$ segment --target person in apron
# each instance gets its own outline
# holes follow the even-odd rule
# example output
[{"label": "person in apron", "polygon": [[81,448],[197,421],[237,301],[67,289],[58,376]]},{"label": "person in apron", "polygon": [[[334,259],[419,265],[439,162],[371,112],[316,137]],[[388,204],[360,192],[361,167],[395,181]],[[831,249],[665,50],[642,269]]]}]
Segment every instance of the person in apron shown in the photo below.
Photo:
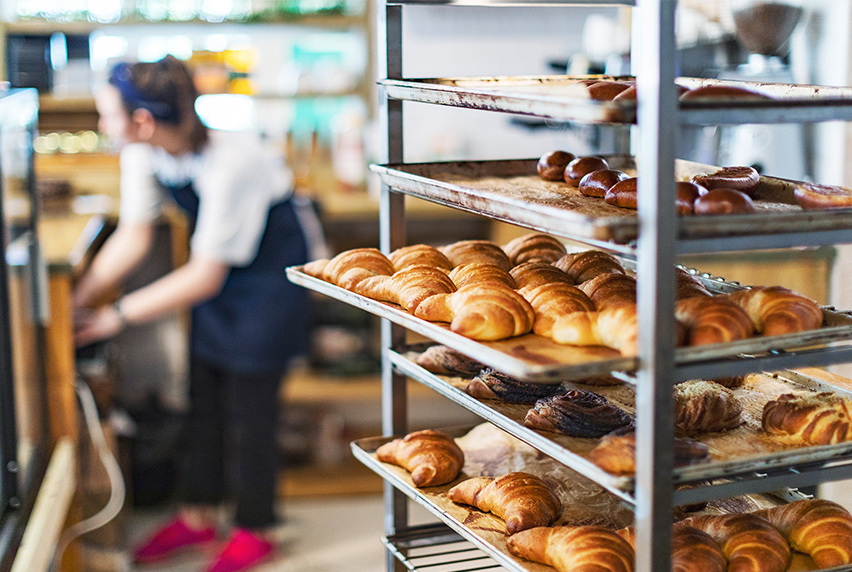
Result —
[{"label": "person in apron", "polygon": [[[218,572],[246,570],[269,557],[274,547],[264,533],[277,522],[274,510],[276,471],[276,438],[280,384],[290,360],[307,349],[307,292],[286,280],[284,268],[307,261],[307,243],[292,195],[292,175],[278,156],[268,151],[254,135],[207,130],[193,108],[197,93],[188,69],[171,55],[155,63],[117,64],[96,97],[101,130],[121,145],[121,199],[118,226],[75,286],[75,341],[79,347],[115,335],[123,329],[191,308],[189,412],[181,482],[181,511],[134,550],[134,561],[144,563],[166,559],[179,551],[208,544],[218,537],[214,521],[217,505],[232,497],[236,505],[232,531],[208,570]],[[145,286],[122,296],[114,305],[94,306],[140,263],[150,247],[154,221],[169,200],[185,213],[191,230],[189,262]]]}]

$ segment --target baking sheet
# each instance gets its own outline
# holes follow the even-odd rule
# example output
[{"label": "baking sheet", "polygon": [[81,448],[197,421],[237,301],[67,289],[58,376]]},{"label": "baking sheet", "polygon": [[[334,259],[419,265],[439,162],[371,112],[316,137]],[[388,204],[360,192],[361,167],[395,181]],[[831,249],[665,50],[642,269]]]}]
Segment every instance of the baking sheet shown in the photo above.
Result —
[{"label": "baking sheet", "polygon": [[[416,317],[396,305],[371,299],[305,274],[301,266],[286,269],[288,279],[297,284],[339,300],[391,321],[442,344],[448,345],[477,360],[514,377],[527,380],[549,383],[607,374],[613,371],[634,371],[638,363],[637,358],[621,356],[616,350],[599,346],[572,346],[559,344],[550,339],[532,333],[492,342],[475,341],[450,331],[448,324],[427,321]],[[852,316],[824,308],[824,328],[780,336],[750,338],[729,343],[676,348],[674,362],[678,365],[773,351],[817,346],[852,338]],[[705,285],[715,292],[732,290],[742,286],[702,276]]]},{"label": "baking sheet", "polygon": [[[506,541],[508,536],[502,519],[469,506],[454,503],[447,498],[447,491],[457,483],[474,476],[497,476],[514,471],[524,471],[537,475],[552,485],[563,504],[563,513],[555,524],[584,525],[600,525],[616,529],[632,524],[633,514],[617,498],[570,469],[553,460],[541,455],[533,448],[486,423],[469,430],[444,430],[454,437],[465,454],[465,463],[462,473],[456,480],[443,486],[418,489],[413,485],[408,471],[396,466],[378,461],[374,454],[377,448],[394,437],[376,437],[358,440],[352,443],[353,454],[363,463],[408,496],[428,509],[452,528],[486,551],[497,561],[509,570],[521,572],[552,572],[553,568],[513,556],[508,552]],[[702,511],[695,513],[678,512],[680,517],[702,514],[720,514],[734,512],[748,512],[777,505],[781,502],[765,495],[749,495],[710,503]],[[789,571],[815,570],[816,566],[810,558],[801,554],[796,554]]]},{"label": "baking sheet", "polygon": [[[583,76],[550,75],[546,76],[519,76],[389,79],[379,80],[389,98],[467,108],[521,114],[566,121],[576,121],[588,123],[636,123],[636,101],[596,101],[589,98],[581,82],[591,79],[616,80],[624,78],[603,75]],[[679,118],[682,125],[727,125],[749,123],[789,123],[852,120],[852,88],[690,78],[678,78],[676,82],[692,89],[707,85],[729,85],[746,88],[775,98],[771,100],[727,98],[679,102]]]},{"label": "baking sheet", "polygon": [[[744,385],[732,390],[743,406],[743,424],[729,431],[691,436],[709,445],[712,461],[674,469],[674,482],[678,484],[702,483],[719,479],[754,478],[755,473],[816,463],[852,454],[852,442],[821,446],[804,446],[786,438],[769,436],[762,430],[761,419],[764,404],[784,393],[830,391],[852,399],[852,392],[792,371],[775,374],[760,373],[748,375]],[[600,439],[572,437],[553,432],[534,430],[523,425],[524,417],[532,405],[512,403],[499,400],[473,398],[464,391],[471,378],[432,374],[414,362],[423,347],[407,350],[389,351],[389,357],[398,371],[422,383],[581,474],[595,481],[615,495],[631,502],[635,482],[633,477],[612,475],[599,468],[590,460],[589,453],[598,443]],[[635,393],[633,385],[591,386],[577,383],[576,387],[589,390],[604,396],[612,403],[630,413],[635,414]]]},{"label": "baking sheet", "polygon": [[[601,199],[582,195],[577,188],[566,183],[546,181],[537,176],[536,159],[521,160],[475,161],[374,165],[370,166],[389,187],[420,198],[560,236],[626,244],[638,238],[638,220],[636,211],[610,205]],[[679,216],[678,238],[682,240],[781,233],[852,230],[852,209],[804,210],[795,204],[793,193],[798,183],[762,175],[755,202],[756,213],[743,215]],[[686,161],[676,160],[675,172],[677,180],[689,180],[693,174],[715,171],[719,168]],[[613,168],[625,171],[633,177],[636,173],[635,160],[629,155],[604,156]]]}]

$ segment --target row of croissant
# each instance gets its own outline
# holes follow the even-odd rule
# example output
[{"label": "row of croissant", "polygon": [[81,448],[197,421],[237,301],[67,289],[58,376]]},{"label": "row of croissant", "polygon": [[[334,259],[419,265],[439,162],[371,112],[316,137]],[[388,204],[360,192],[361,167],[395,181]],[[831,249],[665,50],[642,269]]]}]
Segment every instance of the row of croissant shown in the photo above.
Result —
[{"label": "row of croissant", "polygon": [[[821,569],[852,563],[852,515],[838,504],[824,499],[796,501],[785,505],[749,513],[697,516],[678,521],[672,529],[672,569],[681,572],[722,572],[726,571],[781,572],[787,570],[792,556],[791,549],[808,554]],[[491,513],[505,521],[508,550],[516,556],[552,566],[562,572],[589,570],[601,572],[628,572],[633,570],[634,552],[634,531],[630,528],[615,530],[600,526],[552,526],[563,512],[561,501],[549,483],[536,475],[524,472],[512,472],[496,477],[474,477],[464,480],[450,488],[446,495],[451,501]],[[409,471],[414,485],[421,488],[447,484],[459,477],[464,463],[464,454],[452,438],[439,431],[422,429],[383,445],[375,452],[379,460],[400,466]]]},{"label": "row of croissant", "polygon": [[[438,248],[420,244],[401,248],[386,256],[374,248],[361,248],[342,252],[330,260],[318,260],[305,265],[305,273],[373,299],[397,304],[415,316],[429,321],[448,322],[452,331],[476,340],[492,341],[533,332],[562,344],[585,346],[595,345],[613,348],[628,356],[636,355],[638,328],[636,301],[636,280],[611,254],[596,250],[568,254],[560,241],[546,234],[531,233],[501,246],[491,241],[475,240],[462,241]],[[823,321],[822,311],[813,300],[782,287],[757,287],[715,296],[691,273],[678,269],[676,273],[676,317],[678,325],[678,344],[697,345],[728,342],[760,334],[772,336],[819,328]]]}]

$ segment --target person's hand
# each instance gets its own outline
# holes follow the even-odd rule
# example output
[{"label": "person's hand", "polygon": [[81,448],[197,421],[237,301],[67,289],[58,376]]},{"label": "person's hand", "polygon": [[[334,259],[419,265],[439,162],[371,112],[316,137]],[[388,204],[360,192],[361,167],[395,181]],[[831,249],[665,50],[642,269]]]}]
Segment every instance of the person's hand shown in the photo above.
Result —
[{"label": "person's hand", "polygon": [[123,329],[124,323],[117,309],[112,305],[106,305],[92,310],[85,310],[81,309],[75,312],[74,339],[76,347],[82,347],[101,340],[113,337]]}]

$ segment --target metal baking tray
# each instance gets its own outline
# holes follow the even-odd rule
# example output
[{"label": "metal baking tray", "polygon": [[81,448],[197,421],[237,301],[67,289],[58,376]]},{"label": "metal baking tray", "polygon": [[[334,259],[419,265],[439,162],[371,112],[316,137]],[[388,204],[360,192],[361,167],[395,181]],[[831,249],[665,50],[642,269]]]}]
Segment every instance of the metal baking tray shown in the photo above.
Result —
[{"label": "metal baking tray", "polygon": [[[702,486],[675,492],[676,498],[688,493],[689,503],[749,492],[755,492],[760,486],[761,475],[790,468],[800,475],[811,474],[815,483],[823,462],[834,461],[852,456],[852,442],[823,446],[798,447],[782,446],[770,440],[764,442],[753,426],[760,416],[751,400],[766,401],[785,391],[831,391],[852,399],[852,391],[832,385],[797,372],[785,371],[777,374],[756,374],[748,388],[734,392],[750,397],[745,403],[752,427],[745,425],[731,431],[708,435],[707,442],[717,457],[727,458],[675,469],[673,473],[674,484],[698,484]],[[423,384],[582,475],[629,503],[633,503],[634,477],[613,475],[599,468],[588,457],[588,453],[597,443],[596,439],[573,438],[555,433],[534,430],[523,425],[523,417],[531,405],[504,402],[500,400],[482,400],[472,397],[463,390],[469,379],[432,374],[409,359],[420,347],[385,350],[397,371]],[[631,396],[629,387],[579,386],[601,394],[631,412],[633,408],[625,404],[625,395]],[[744,457],[729,450],[739,442],[748,442],[752,449]],[[708,481],[728,480],[723,493],[707,486]],[[846,460],[847,472],[852,476],[852,458]],[[772,395],[760,394],[758,387],[771,389]],[[772,490],[779,487],[770,484],[766,490]]]},{"label": "metal baking tray", "polygon": [[[458,107],[529,115],[557,120],[590,123],[635,123],[637,115],[636,101],[596,101],[589,98],[580,82],[591,79],[618,80],[627,77],[602,75],[584,76],[549,75],[545,76],[520,76],[389,79],[379,80],[389,98]],[[709,125],[799,123],[852,120],[852,88],[692,78],[677,78],[677,83],[692,88],[708,85],[730,85],[749,89],[775,98],[766,100],[725,98],[680,102],[678,115],[682,125]]]},{"label": "metal baking tray", "polygon": [[[339,300],[393,322],[442,344],[448,345],[477,360],[516,378],[547,383],[558,383],[564,380],[603,375],[613,371],[634,371],[638,364],[637,358],[623,356],[613,349],[597,346],[586,347],[562,345],[541,336],[529,334],[492,342],[476,341],[450,331],[447,324],[427,321],[416,317],[395,305],[368,298],[306,274],[297,266],[286,269],[288,279],[292,282]],[[691,364],[726,358],[734,358],[743,354],[755,355],[766,352],[812,347],[852,339],[852,316],[823,307],[825,326],[819,329],[780,336],[750,338],[729,343],[675,348],[675,365]],[[736,284],[701,275],[702,282],[713,292],[725,292],[743,287]]]},{"label": "metal baking tray", "polygon": [[[468,472],[469,465],[466,459],[465,472],[452,482],[442,486],[419,489],[415,487],[405,469],[379,461],[375,456],[375,450],[395,437],[371,437],[352,442],[351,449],[355,457],[393,486],[424,507],[463,537],[485,552],[508,570],[519,572],[552,572],[553,568],[513,556],[508,552],[503,522],[497,517],[474,508],[456,504],[447,498],[448,489],[466,478],[482,474],[495,476],[514,470],[523,470],[560,483],[558,491],[565,508],[559,524],[599,524],[615,529],[630,523],[633,517],[630,510],[620,505],[619,500],[565,467],[556,467],[558,463],[542,457],[528,460],[508,461],[483,472]],[[766,494],[722,500],[705,509],[704,513],[713,514],[750,511],[758,507],[775,506],[784,501]],[[467,456],[482,457],[484,449],[476,449],[473,456],[463,442],[466,429],[443,430],[455,438]],[[815,566],[808,556],[797,554],[789,570],[814,570]],[[804,497],[792,490],[785,495],[785,500],[796,500]],[[497,455],[505,454],[506,449],[495,448]],[[507,455],[517,458],[520,454]]]},{"label": "metal baking tray", "polygon": [[[536,174],[537,159],[520,160],[475,161],[374,165],[370,166],[389,187],[416,197],[537,230],[565,237],[598,242],[630,243],[638,237],[639,228],[637,211],[609,205],[601,199],[582,195],[578,189],[565,183],[545,181]],[[795,204],[793,193],[798,183],[762,175],[755,205],[756,213],[747,215],[679,216],[678,234],[679,240],[702,240],[722,237],[852,230],[852,209],[804,210]],[[676,164],[676,179],[687,180],[696,173],[714,171],[717,167],[679,160]],[[612,167],[635,176],[636,162],[631,155],[609,155],[605,157]]]}]

